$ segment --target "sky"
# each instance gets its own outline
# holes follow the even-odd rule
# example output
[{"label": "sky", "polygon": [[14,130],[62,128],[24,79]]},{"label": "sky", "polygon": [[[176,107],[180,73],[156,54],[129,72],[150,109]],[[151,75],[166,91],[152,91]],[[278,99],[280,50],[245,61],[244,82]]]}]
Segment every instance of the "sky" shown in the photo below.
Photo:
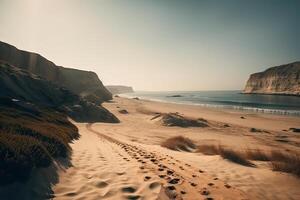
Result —
[{"label": "sky", "polygon": [[68,67],[92,71],[96,72],[105,85],[111,85],[115,84],[133,86],[135,90],[152,91],[215,90],[236,90],[243,89],[250,74],[275,66],[300,60],[300,0],[294,0],[162,0],[0,0],[0,40],[13,45],[20,49],[37,52],[58,65]]}]

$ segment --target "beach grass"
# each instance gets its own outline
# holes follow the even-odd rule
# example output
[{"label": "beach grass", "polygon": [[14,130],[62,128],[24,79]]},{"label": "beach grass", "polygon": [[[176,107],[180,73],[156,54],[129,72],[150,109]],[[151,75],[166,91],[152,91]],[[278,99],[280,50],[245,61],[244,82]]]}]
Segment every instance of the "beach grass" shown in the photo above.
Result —
[{"label": "beach grass", "polygon": [[77,128],[70,122],[64,114],[50,109],[29,109],[31,110],[15,107],[6,107],[0,104],[0,156],[1,160],[0,165],[0,184],[7,184],[16,181],[24,181],[29,177],[31,172],[34,168],[45,167],[49,166],[55,158],[62,157],[67,157],[68,153],[70,149],[69,144],[72,140],[78,138],[79,136]]}]

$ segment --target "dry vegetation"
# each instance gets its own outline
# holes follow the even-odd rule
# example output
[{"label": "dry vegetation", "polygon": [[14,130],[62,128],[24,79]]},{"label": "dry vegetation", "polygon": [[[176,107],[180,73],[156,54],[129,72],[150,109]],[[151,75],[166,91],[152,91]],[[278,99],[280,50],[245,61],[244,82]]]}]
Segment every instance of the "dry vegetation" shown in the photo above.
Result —
[{"label": "dry vegetation", "polygon": [[262,151],[263,150],[256,149],[254,150],[246,150],[245,155],[246,158],[251,160],[262,161],[270,161],[269,155]]},{"label": "dry vegetation", "polygon": [[295,153],[289,153],[276,150],[272,151],[268,153],[258,149],[252,150],[241,151],[237,151],[227,148],[221,146],[211,145],[201,145],[197,147],[196,152],[200,152],[206,155],[219,155],[226,159],[227,159],[233,162],[247,166],[256,166],[248,160],[259,161],[265,161],[269,162],[272,170],[276,171],[280,171],[294,174],[300,177],[300,155]]},{"label": "dry vegetation", "polygon": [[208,127],[207,121],[203,119],[191,119],[184,117],[181,115],[177,113],[168,113],[166,114],[162,114],[161,117],[161,121],[164,126],[170,126],[187,127]]},{"label": "dry vegetation", "polygon": [[79,137],[78,131],[76,127],[68,121],[65,115],[50,109],[44,109],[38,108],[32,105],[21,106],[13,104],[7,105],[5,101],[1,101],[0,106],[0,156],[1,160],[0,165],[0,184],[7,184],[16,181],[23,181],[27,179],[33,168],[49,166],[54,158],[59,157],[66,157],[69,150],[69,143],[74,139]]},{"label": "dry vegetation", "polygon": [[219,155],[223,157],[224,159],[228,159],[228,160],[245,166],[249,166],[254,167],[255,165],[249,161],[243,152],[237,151],[219,146]]},{"label": "dry vegetation", "polygon": [[196,148],[196,146],[193,142],[193,141],[188,138],[186,138],[182,136],[177,136],[168,139],[161,144],[161,146],[165,147],[172,150],[186,151],[190,152],[192,150]]},{"label": "dry vegetation", "polygon": [[233,150],[228,148],[226,148],[220,145],[219,146],[213,145],[198,145],[197,148],[196,152],[200,152],[206,155],[219,155],[223,158],[236,163],[247,166],[254,166],[254,164],[247,160],[247,159],[243,153],[238,151]]},{"label": "dry vegetation", "polygon": [[275,171],[280,171],[293,174],[300,177],[300,155],[295,153],[282,152],[278,150],[274,150],[270,152],[266,152],[258,149],[250,150],[250,149],[243,151],[238,151],[219,145],[208,144],[200,145],[196,145],[193,141],[188,138],[181,136],[177,136],[168,139],[161,144],[161,146],[165,147],[172,150],[190,151],[199,152],[205,155],[219,155],[223,158],[235,163],[237,163],[246,166],[255,167],[255,164],[250,161],[262,161],[269,162],[271,169]]},{"label": "dry vegetation", "polygon": [[294,174],[300,177],[300,156],[299,154],[291,153],[284,153],[280,151],[272,151],[270,155],[269,154],[269,158],[271,162],[271,166],[274,171],[280,171]]},{"label": "dry vegetation", "polygon": [[209,155],[217,155],[219,154],[219,150],[218,146],[214,145],[210,145],[206,144],[208,145],[204,144],[206,145],[201,145],[197,146],[197,148],[196,152],[201,152],[202,154]]}]

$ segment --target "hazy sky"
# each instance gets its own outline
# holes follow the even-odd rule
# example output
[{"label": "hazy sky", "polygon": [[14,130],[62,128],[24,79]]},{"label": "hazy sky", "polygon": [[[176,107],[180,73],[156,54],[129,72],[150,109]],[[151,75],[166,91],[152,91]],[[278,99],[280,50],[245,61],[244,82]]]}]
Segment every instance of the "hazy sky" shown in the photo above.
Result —
[{"label": "hazy sky", "polygon": [[227,0],[134,0],[0,0],[0,40],[16,46],[21,49],[37,52],[59,65],[75,68],[95,71],[105,84],[119,84],[132,86],[138,90],[211,90],[242,89],[250,73],[263,70],[271,66],[293,62],[300,59],[300,0],[241,0],[237,1]]}]

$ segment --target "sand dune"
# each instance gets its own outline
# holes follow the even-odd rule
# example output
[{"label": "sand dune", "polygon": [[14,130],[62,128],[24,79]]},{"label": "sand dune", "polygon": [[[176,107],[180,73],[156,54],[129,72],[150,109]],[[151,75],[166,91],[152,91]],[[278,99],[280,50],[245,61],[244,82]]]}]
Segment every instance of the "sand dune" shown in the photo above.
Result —
[{"label": "sand dune", "polygon": [[[288,199],[293,200],[300,199],[300,179],[294,175],[272,171],[267,162],[252,161],[257,166],[253,167],[243,166],[229,161],[217,155],[206,155],[194,152],[176,151],[162,147],[161,143],[167,139],[176,136],[184,136],[194,141],[196,145],[207,144],[221,144],[234,149],[259,149],[266,151],[277,149],[299,152],[300,135],[296,133],[281,131],[290,127],[296,127],[300,122],[299,118],[270,115],[261,115],[220,110],[210,110],[199,107],[195,107],[121,98],[116,98],[113,102],[103,105],[120,119],[121,123],[117,124],[98,123],[90,124],[72,122],[78,127],[81,137],[71,145],[72,151],[69,164],[60,167],[51,186],[43,184],[42,180],[49,177],[53,170],[43,169],[43,172],[36,181],[29,181],[26,187],[22,186],[23,190],[28,190],[30,195],[23,199],[44,199],[42,197],[64,200],[125,199],[185,199],[189,200],[208,199],[250,199],[277,200]],[[152,119],[158,113],[179,112],[181,116],[191,118],[204,118],[209,126],[203,127],[173,127],[165,126],[159,121]],[[259,132],[251,132],[250,127],[263,130]],[[128,114],[119,113],[119,109],[126,109]],[[279,136],[288,142],[281,142],[276,140]],[[26,198],[33,194],[40,194],[35,198]],[[20,192],[19,197],[26,197]],[[268,123],[275,122],[273,126]],[[244,120],[240,116],[246,116]]]},{"label": "sand dune", "polygon": [[[113,141],[94,132],[88,124],[77,124],[81,134],[81,139],[75,143],[73,145],[72,161],[73,167],[64,172],[61,172],[60,181],[53,189],[55,194],[55,199],[139,199],[142,197],[148,199],[155,199],[160,190],[159,180],[152,172],[145,170],[141,170],[138,166],[122,148]],[[148,181],[144,181],[145,175],[153,178]]]},{"label": "sand dune", "polygon": [[107,133],[101,133],[101,124],[94,126],[90,124],[77,124],[81,134],[81,139],[72,146],[73,150],[72,161],[73,167],[64,172],[60,172],[60,182],[53,188],[56,199],[165,199],[199,199],[209,197],[214,197],[214,199],[243,199],[244,194],[239,190],[228,186],[223,181],[217,180],[207,174],[197,166],[193,166],[172,156],[172,152],[155,145],[145,145],[112,137]]}]

